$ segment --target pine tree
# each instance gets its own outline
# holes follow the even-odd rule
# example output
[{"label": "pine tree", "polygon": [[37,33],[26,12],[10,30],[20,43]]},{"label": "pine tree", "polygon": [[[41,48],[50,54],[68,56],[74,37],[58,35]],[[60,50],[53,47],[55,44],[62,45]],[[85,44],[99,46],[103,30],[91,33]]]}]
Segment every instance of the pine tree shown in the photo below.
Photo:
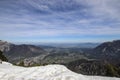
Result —
[{"label": "pine tree", "polygon": [[8,61],[6,57],[4,56],[2,51],[0,51],[0,59],[3,61]]}]

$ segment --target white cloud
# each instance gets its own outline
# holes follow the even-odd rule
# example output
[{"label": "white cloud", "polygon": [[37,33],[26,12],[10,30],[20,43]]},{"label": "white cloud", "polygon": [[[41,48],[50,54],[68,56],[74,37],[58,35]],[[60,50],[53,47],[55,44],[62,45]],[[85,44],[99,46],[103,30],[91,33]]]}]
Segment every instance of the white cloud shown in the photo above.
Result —
[{"label": "white cloud", "polygon": [[4,5],[0,5],[0,11],[1,9],[0,16],[0,31],[1,37],[10,37],[8,36],[17,37],[32,37],[36,36],[37,37],[41,36],[52,37],[60,36],[81,35],[119,35],[120,33],[120,8],[120,4],[119,6],[120,0],[72,0],[71,2],[63,0],[46,0],[48,1],[40,0],[34,0],[20,1],[18,0],[18,3],[11,2],[11,4],[8,4],[7,1],[3,1],[4,3]]},{"label": "white cloud", "polygon": [[119,15],[120,11],[120,7],[119,3],[120,5],[120,0],[91,0],[93,1],[86,0],[88,4],[90,7],[89,13],[90,11],[92,14],[92,15],[96,16],[100,17],[98,16],[102,17],[103,15],[103,19],[105,16],[105,18],[112,19],[120,19],[120,13]]}]

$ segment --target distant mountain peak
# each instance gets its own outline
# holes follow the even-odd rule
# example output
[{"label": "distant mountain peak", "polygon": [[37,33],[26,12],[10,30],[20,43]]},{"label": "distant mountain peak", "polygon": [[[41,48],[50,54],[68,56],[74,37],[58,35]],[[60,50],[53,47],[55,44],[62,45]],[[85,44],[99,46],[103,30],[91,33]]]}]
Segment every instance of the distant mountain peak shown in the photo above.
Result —
[{"label": "distant mountain peak", "polygon": [[95,48],[94,48],[93,52],[96,57],[102,59],[113,60],[111,61],[115,60],[119,60],[120,61],[119,57],[120,55],[120,40],[116,40],[109,42],[105,42],[101,44]]},{"label": "distant mountain peak", "polygon": [[0,40],[0,49],[4,54],[10,61],[14,60],[25,59],[23,58],[28,58],[41,55],[46,55],[47,53],[45,50],[40,47],[34,45],[30,45],[24,44],[18,45],[10,43],[9,42]]}]

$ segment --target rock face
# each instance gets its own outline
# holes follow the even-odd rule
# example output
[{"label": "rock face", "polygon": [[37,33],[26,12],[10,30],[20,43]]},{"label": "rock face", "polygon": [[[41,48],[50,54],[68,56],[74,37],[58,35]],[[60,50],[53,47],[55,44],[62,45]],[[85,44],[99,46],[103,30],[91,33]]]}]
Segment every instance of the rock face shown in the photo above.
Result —
[{"label": "rock face", "polygon": [[14,44],[9,43],[6,41],[4,41],[0,40],[0,50],[4,52],[6,52],[10,50],[10,46]]},{"label": "rock face", "polygon": [[117,41],[110,42],[106,42],[102,44],[95,48],[94,47],[93,54],[94,52],[93,56],[95,56],[97,58],[109,61],[113,62],[117,62],[115,61],[120,62],[120,40],[115,40]]}]

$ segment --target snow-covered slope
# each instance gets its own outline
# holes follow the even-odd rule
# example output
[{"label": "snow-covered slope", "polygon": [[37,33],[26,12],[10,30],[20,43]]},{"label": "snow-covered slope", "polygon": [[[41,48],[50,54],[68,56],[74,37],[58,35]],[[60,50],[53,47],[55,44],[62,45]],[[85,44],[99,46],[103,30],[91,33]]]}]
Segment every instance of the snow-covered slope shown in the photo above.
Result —
[{"label": "snow-covered slope", "polygon": [[69,70],[65,67],[61,65],[51,65],[36,67],[30,67],[28,68],[15,66],[9,63],[5,62],[4,61],[1,65],[0,63],[0,80],[120,80],[120,78],[113,78],[107,77],[91,76],[87,76],[75,73]]}]

